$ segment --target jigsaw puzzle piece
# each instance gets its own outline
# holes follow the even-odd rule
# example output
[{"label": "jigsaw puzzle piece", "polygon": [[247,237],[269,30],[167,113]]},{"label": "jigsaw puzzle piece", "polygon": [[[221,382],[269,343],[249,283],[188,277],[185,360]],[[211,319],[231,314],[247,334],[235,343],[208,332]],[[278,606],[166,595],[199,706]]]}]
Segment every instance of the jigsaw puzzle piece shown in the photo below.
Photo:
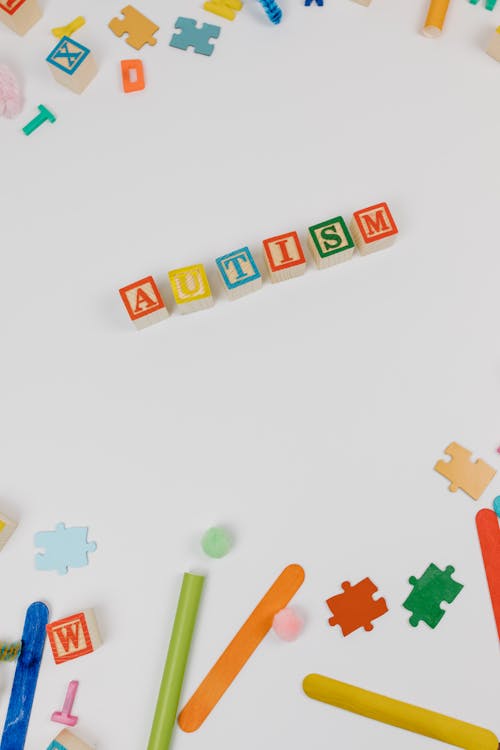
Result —
[{"label": "jigsaw puzzle piece", "polygon": [[64,523],[58,523],[54,531],[37,532],[34,539],[36,547],[46,549],[45,553],[37,553],[35,557],[35,569],[49,571],[55,570],[61,575],[67,574],[69,568],[79,568],[88,565],[88,554],[95,551],[97,547],[96,542],[87,542],[88,527],[74,527],[66,528]]},{"label": "jigsaw puzzle piece", "polygon": [[214,50],[214,45],[210,43],[211,38],[216,39],[220,36],[221,27],[215,25],[203,23],[201,27],[197,27],[197,22],[193,19],[183,17],[179,17],[174,25],[181,33],[173,35],[169,46],[183,50],[193,47],[195,53],[211,56]]},{"label": "jigsaw puzzle piece", "polygon": [[331,626],[339,625],[345,637],[361,627],[368,632],[374,629],[371,621],[387,613],[388,609],[385,599],[381,598],[374,600],[372,595],[379,590],[369,578],[365,578],[353,587],[349,582],[342,583],[343,594],[336,595],[328,599],[326,603],[334,616],[328,619]]},{"label": "jigsaw puzzle piece", "polygon": [[451,604],[463,588],[463,585],[456,581],[451,577],[455,570],[454,566],[449,566],[443,571],[432,562],[419,579],[413,576],[409,577],[409,583],[413,586],[413,590],[402,605],[413,614],[409,621],[412,627],[417,627],[420,622],[424,622],[433,629],[438,625],[445,613],[440,605],[444,601]]},{"label": "jigsaw puzzle piece", "polygon": [[454,492],[461,489],[474,499],[478,500],[495,475],[497,471],[481,459],[471,462],[472,453],[453,441],[444,451],[450,457],[450,461],[439,460],[434,467],[435,470],[450,481],[449,491]]},{"label": "jigsaw puzzle piece", "polygon": [[121,37],[128,32],[127,44],[139,51],[145,44],[152,46],[156,45],[157,41],[154,35],[160,28],[132,6],[128,4],[121,12],[124,19],[114,18],[109,22],[108,26],[116,36]]}]

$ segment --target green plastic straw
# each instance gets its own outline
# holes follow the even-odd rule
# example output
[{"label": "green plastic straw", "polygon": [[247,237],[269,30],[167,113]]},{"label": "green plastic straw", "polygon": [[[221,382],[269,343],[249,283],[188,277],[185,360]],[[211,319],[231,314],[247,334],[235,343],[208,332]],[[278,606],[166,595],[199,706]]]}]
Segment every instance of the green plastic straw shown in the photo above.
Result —
[{"label": "green plastic straw", "polygon": [[184,576],[164,670],[147,750],[168,750],[174,725],[176,720],[177,712],[182,685],[200,600],[205,578],[203,576],[186,573]]}]

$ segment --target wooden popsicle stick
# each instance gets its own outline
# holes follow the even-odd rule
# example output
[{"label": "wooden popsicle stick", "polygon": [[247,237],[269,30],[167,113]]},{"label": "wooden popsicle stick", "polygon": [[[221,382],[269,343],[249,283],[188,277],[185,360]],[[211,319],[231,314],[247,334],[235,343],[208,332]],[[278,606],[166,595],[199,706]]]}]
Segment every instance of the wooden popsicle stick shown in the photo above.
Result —
[{"label": "wooden popsicle stick", "polygon": [[499,640],[500,638],[500,533],[499,520],[494,510],[486,509],[482,509],[476,515],[476,524],[491,599]]},{"label": "wooden popsicle stick", "polygon": [[181,729],[186,732],[192,732],[198,729],[202,724],[272,627],[274,616],[286,606],[303,583],[305,576],[302,566],[293,564],[286,567],[278,577],[261,600],[192,696],[179,715],[178,722]]}]

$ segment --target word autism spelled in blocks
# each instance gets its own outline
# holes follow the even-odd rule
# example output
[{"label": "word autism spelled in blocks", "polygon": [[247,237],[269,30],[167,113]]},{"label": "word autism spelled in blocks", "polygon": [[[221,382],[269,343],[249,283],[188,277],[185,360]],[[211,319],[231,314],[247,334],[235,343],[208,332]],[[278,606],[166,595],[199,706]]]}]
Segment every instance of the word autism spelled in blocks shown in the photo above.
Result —
[{"label": "word autism spelled in blocks", "polygon": [[212,307],[214,303],[208,279],[203,265],[200,264],[174,270],[169,272],[169,278],[175,300],[179,307],[181,313],[188,313]]},{"label": "word autism spelled in blocks", "polygon": [[370,207],[354,212],[351,224],[351,230],[360,254],[365,255],[392,245],[398,232],[398,230],[388,206],[387,203],[381,203]]},{"label": "word autism spelled in blocks", "polygon": [[289,233],[270,238],[263,241],[265,258],[271,282],[274,283],[290,279],[305,273],[306,267],[306,260],[297,233],[294,231]]},{"label": "word autism spelled in blocks", "polygon": [[42,12],[38,4],[37,0],[0,0],[0,20],[11,29],[19,35],[24,35],[42,16]]},{"label": "word autism spelled in blocks", "polygon": [[54,659],[57,665],[93,652],[100,646],[102,642],[93,610],[89,609],[66,618],[48,624],[46,628]]},{"label": "word autism spelled in blocks", "polygon": [[140,330],[148,326],[167,318],[169,313],[161,296],[153,277],[150,276],[120,289],[119,292],[129,315],[137,330]]},{"label": "word autism spelled in blocks", "polygon": [[[308,227],[307,242],[312,258],[319,269],[338,265],[352,258],[356,247],[363,256],[391,245],[398,234],[398,229],[387,203],[383,202],[355,211],[349,226],[341,215],[322,221]],[[215,263],[222,284],[228,298],[233,300],[263,287],[263,277],[249,247],[244,247],[216,258]],[[270,282],[274,283],[294,278],[305,273],[307,262],[297,231],[293,231],[263,240],[264,257]],[[199,264],[169,271],[169,278],[175,301],[181,313],[193,312],[213,306],[214,302],[204,265]],[[153,279],[150,275],[119,290],[130,318],[138,330],[169,315]]]},{"label": "word autism spelled in blocks", "polygon": [[70,89],[76,93],[82,93],[93,79],[97,73],[97,67],[94,59],[91,54],[89,49],[70,38],[64,35],[56,46],[51,52],[46,59],[49,65],[55,80]]},{"label": "word autism spelled in blocks", "polygon": [[222,282],[229,298],[236,299],[244,295],[262,288],[262,276],[248,247],[241,249],[217,258],[216,263]]}]

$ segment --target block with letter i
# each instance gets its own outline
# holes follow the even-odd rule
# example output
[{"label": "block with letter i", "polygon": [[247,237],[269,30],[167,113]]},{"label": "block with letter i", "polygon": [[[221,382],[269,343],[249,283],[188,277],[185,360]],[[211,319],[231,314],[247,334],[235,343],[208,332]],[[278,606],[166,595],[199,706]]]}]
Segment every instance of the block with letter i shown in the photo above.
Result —
[{"label": "block with letter i", "polygon": [[175,300],[178,306],[181,314],[193,312],[212,307],[214,303],[210,286],[203,264],[195,265],[174,270],[169,272],[169,278]]},{"label": "block with letter i", "polygon": [[11,29],[20,35],[24,35],[42,16],[42,12],[38,4],[37,0],[0,0],[0,20]]},{"label": "block with letter i", "polygon": [[97,73],[97,66],[89,49],[67,36],[63,36],[46,59],[56,80],[76,93],[81,93],[86,89]]},{"label": "block with letter i", "polygon": [[263,241],[264,250],[264,254],[271,282],[274,283],[290,279],[305,273],[307,262],[297,234],[295,231],[270,238]]},{"label": "block with letter i", "polygon": [[354,212],[350,227],[353,236],[360,254],[365,255],[387,247],[393,244],[398,233],[398,229],[387,204],[383,202],[358,211]]},{"label": "block with letter i", "polygon": [[221,279],[229,299],[233,300],[252,292],[262,287],[262,276],[248,247],[245,247],[217,258],[216,263]]},{"label": "block with letter i", "polygon": [[92,750],[92,748],[86,743],[69,730],[65,729],[58,734],[56,738],[52,741],[47,750]]},{"label": "block with letter i", "polygon": [[353,255],[355,244],[343,218],[340,216],[322,222],[309,227],[308,240],[308,245],[312,256],[318,268],[321,269],[344,262],[351,259]]},{"label": "block with letter i", "polygon": [[94,652],[102,643],[93,609],[89,609],[74,615],[48,624],[46,628],[55,663],[60,664]]},{"label": "block with letter i", "polygon": [[152,276],[149,276],[120,289],[119,292],[126,309],[137,330],[142,329],[167,318],[169,313]]}]

